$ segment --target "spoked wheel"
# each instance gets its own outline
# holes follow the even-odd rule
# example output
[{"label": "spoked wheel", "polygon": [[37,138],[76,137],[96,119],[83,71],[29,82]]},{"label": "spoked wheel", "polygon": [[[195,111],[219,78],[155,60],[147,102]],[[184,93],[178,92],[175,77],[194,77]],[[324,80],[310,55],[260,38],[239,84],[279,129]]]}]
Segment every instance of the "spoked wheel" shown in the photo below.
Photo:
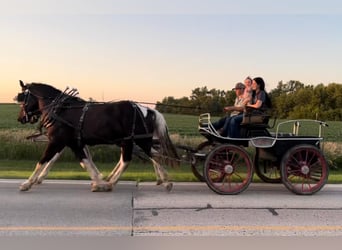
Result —
[{"label": "spoked wheel", "polygon": [[285,186],[291,191],[296,194],[305,195],[310,195],[315,193],[319,191],[326,183],[328,178],[329,172],[327,163],[325,158],[322,152],[317,148],[311,145],[299,145],[289,149],[283,158],[281,165],[281,170],[282,180]]},{"label": "spoked wheel", "polygon": [[266,156],[267,152],[260,148],[256,148],[256,152],[254,160],[255,172],[259,178],[263,181],[267,183],[281,183],[281,181],[280,164],[277,163],[277,159],[273,156]]},{"label": "spoked wheel", "polygon": [[191,161],[191,169],[193,173],[199,181],[204,182],[205,180],[204,176],[203,175],[204,161],[205,163],[206,158],[209,153],[217,144],[214,142],[208,141],[204,141],[197,146],[196,151],[192,156]]},{"label": "spoked wheel", "polygon": [[253,174],[253,166],[249,156],[247,152],[243,148],[233,145],[228,144],[218,146],[209,153],[205,162],[204,171],[204,176],[207,184],[210,189],[219,194],[228,195],[237,194],[245,190],[249,185],[252,180]]}]

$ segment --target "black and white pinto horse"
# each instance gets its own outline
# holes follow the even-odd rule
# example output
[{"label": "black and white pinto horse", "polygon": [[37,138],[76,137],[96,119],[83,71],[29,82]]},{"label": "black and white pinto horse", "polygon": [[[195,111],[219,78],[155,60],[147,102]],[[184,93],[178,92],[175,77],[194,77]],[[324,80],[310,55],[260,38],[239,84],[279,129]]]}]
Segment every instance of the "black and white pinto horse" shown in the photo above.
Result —
[{"label": "black and white pinto horse", "polygon": [[[132,101],[124,101],[103,103],[87,102],[77,97],[76,89],[68,90],[68,88],[63,92],[47,84],[37,83],[25,84],[20,80],[22,92],[18,94],[17,99],[21,107],[18,119],[22,124],[40,122],[40,127],[45,129],[48,140],[48,145],[30,177],[20,185],[20,191],[27,191],[35,184],[41,183],[47,175],[53,164],[60,156],[65,147],[69,147],[73,152],[83,168],[87,170],[92,181],[92,191],[110,191],[118,181],[121,175],[128,166],[132,158],[133,149],[135,145],[139,147],[153,163],[157,179],[157,184],[164,184],[169,192],[172,188],[172,183],[168,181],[168,176],[163,164],[174,165],[179,164],[179,158],[174,146],[169,138],[167,125],[163,116],[156,110],[144,107]],[[121,147],[121,155],[119,161],[105,181],[92,159],[87,145],[96,145],[99,144],[115,144]],[[153,143],[156,139],[159,143],[157,151],[153,148]]]}]

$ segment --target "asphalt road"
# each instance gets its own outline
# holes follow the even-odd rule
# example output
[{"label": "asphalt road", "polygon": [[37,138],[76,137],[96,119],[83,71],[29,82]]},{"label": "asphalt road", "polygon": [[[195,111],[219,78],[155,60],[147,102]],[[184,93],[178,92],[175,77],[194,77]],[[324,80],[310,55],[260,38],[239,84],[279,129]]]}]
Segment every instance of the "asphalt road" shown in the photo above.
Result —
[{"label": "asphalt road", "polygon": [[18,188],[22,180],[0,180],[0,236],[136,236],[286,236],[342,236],[342,185],[327,185],[317,194],[310,196],[301,196],[292,194],[281,184],[251,184],[248,189],[239,195],[229,196],[223,196],[215,194],[203,183],[174,183],[174,188],[169,194],[164,188],[151,183],[119,182],[112,192],[104,193],[94,193],[90,191],[90,181],[57,181],[47,180],[43,184],[35,186],[28,192],[20,192]]}]

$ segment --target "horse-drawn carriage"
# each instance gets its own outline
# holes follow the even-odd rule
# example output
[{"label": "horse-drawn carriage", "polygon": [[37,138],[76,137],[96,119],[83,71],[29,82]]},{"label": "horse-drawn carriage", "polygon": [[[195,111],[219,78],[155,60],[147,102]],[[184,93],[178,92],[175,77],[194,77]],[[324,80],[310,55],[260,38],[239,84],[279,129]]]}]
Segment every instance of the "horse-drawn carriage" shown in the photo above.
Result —
[{"label": "horse-drawn carriage", "polygon": [[[210,189],[219,194],[237,194],[245,190],[252,181],[254,171],[261,180],[270,183],[277,183],[281,182],[291,191],[296,194],[313,194],[320,190],[325,184],[328,178],[328,165],[320,148],[323,139],[322,134],[323,127],[328,125],[324,122],[315,120],[292,120],[279,123],[276,127],[275,132],[270,132],[270,127],[268,124],[268,119],[263,123],[254,124],[250,123],[241,125],[241,132],[242,138],[235,138],[223,137],[216,131],[211,122],[210,114],[206,113],[199,116],[199,131],[207,140],[198,145],[197,149],[192,153],[191,162],[192,171],[198,179],[205,181]],[[299,130],[305,130],[306,125],[318,127],[318,136],[301,135]],[[247,149],[254,149],[254,159],[252,160]],[[292,132],[283,132],[283,128],[287,128],[292,127]],[[276,124],[274,119],[273,127]]]},{"label": "horse-drawn carriage", "polygon": [[[17,99],[21,106],[18,119],[21,123],[34,123],[40,121],[40,126],[46,129],[49,140],[45,151],[35,168],[31,176],[20,186],[20,190],[25,191],[29,190],[33,184],[41,183],[48,174],[50,168],[62,153],[65,147],[71,148],[83,168],[87,170],[92,180],[92,191],[110,191],[117,182],[131,160],[135,144],[139,147],[152,162],[157,176],[157,183],[162,183],[166,186],[167,190],[171,190],[172,186],[162,164],[174,164],[179,160],[176,150],[169,137],[166,123],[163,117],[158,111],[142,107],[138,104],[130,101],[124,101],[113,103],[95,103],[87,102],[75,96],[76,91],[67,89],[63,92],[49,85],[37,83],[25,84],[21,81],[22,92],[18,94]],[[213,191],[219,194],[237,194],[245,190],[252,181],[254,171],[265,182],[282,182],[291,191],[297,194],[312,194],[320,190],[328,180],[328,165],[320,148],[322,140],[322,127],[328,125],[322,121],[305,120],[287,121],[278,124],[275,133],[270,133],[268,123],[269,117],[263,117],[261,124],[247,123],[242,126],[242,138],[231,138],[223,137],[216,131],[211,122],[210,113],[199,116],[199,131],[207,140],[195,149],[184,147],[190,157],[192,171],[200,180],[204,180]],[[87,146],[97,144],[115,144],[121,147],[121,156],[119,161],[105,181],[93,161]],[[319,124],[318,136],[299,135],[299,128],[305,122]],[[283,133],[280,128],[289,123],[293,123],[293,131],[289,133]],[[250,158],[249,148],[255,148],[254,161]],[[153,139],[156,135],[159,145],[155,145]],[[154,146],[157,146],[158,153],[154,154]]]}]

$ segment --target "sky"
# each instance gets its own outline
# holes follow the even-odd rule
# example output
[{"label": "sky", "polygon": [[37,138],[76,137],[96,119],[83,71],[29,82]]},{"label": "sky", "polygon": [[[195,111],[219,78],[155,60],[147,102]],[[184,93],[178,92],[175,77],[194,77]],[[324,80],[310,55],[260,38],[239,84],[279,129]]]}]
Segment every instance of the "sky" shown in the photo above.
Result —
[{"label": "sky", "polygon": [[155,103],[168,96],[179,98],[189,96],[194,88],[207,86],[208,89],[230,90],[237,82],[242,81],[248,76],[255,77],[263,77],[268,91],[275,89],[279,81],[297,80],[307,84],[317,84],[342,83],[342,2],[338,0],[290,0],[284,1],[264,0],[77,0],[0,0],[0,103],[11,102],[20,90],[19,80],[29,83],[34,82],[43,82],[62,90],[68,87],[78,88],[80,98],[90,98],[100,101],[130,100]]}]

